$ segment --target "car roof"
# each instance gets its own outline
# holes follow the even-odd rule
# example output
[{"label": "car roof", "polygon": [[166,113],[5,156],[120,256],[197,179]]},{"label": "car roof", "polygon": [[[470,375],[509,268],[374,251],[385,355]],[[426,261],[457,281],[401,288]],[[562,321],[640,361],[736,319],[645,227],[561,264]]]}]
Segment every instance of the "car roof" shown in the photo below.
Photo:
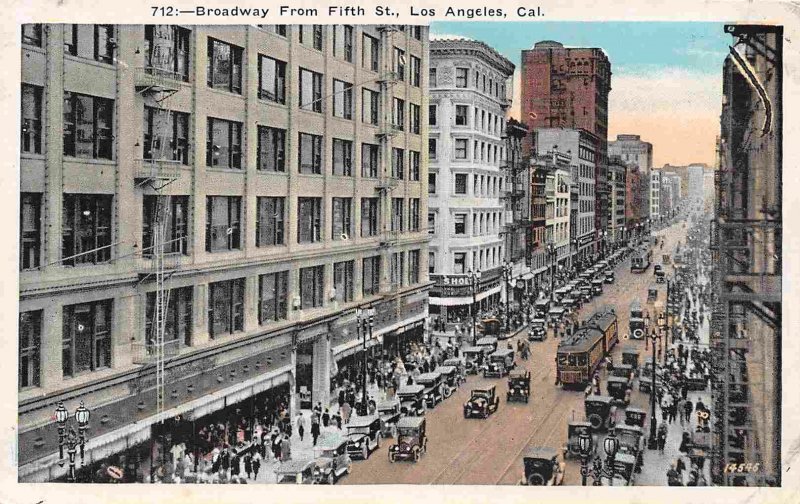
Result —
[{"label": "car roof", "polygon": [[453,367],[454,365],[461,364],[461,359],[456,357],[452,357],[454,358],[449,358],[445,360],[444,360],[442,368],[443,367]]},{"label": "car roof", "polygon": [[639,434],[643,434],[643,430],[641,427],[637,426],[623,424],[615,425],[615,429],[618,431],[634,431]]},{"label": "car roof", "polygon": [[406,393],[415,394],[420,392],[425,389],[422,385],[418,385],[414,384],[415,385],[401,385],[397,393],[402,394]]},{"label": "car roof", "polygon": [[594,402],[611,403],[613,400],[613,398],[609,396],[599,395],[590,395],[585,398],[585,402]]},{"label": "car roof", "polygon": [[497,338],[489,336],[487,336],[479,339],[476,346],[481,346],[481,344],[492,344],[497,342]]},{"label": "car roof", "polygon": [[641,413],[645,413],[646,415],[646,411],[640,408],[629,406],[630,407],[626,408],[626,412],[630,411],[632,412]]},{"label": "car roof", "polygon": [[448,365],[441,365],[436,368],[436,371],[440,372],[442,374],[448,374],[454,372],[456,368],[454,366]]},{"label": "car roof", "polygon": [[623,348],[622,351],[623,354],[634,354],[638,355],[640,354],[639,350],[632,348]]},{"label": "car roof", "polygon": [[535,459],[545,459],[550,460],[557,456],[559,452],[556,449],[548,447],[530,447],[525,451],[524,458],[526,459],[530,458]]},{"label": "car roof", "polygon": [[417,381],[424,380],[422,381],[429,380],[434,380],[440,377],[441,375],[437,367],[437,370],[430,372],[421,374],[417,377]]},{"label": "car roof", "polygon": [[528,376],[528,371],[524,370],[514,370],[509,373],[509,378],[523,378]]},{"label": "car roof", "polygon": [[306,459],[302,460],[294,459],[290,459],[280,464],[274,471],[278,474],[288,474],[301,472],[311,465],[315,464],[315,459]]},{"label": "car roof", "polygon": [[471,390],[471,393],[480,392],[487,392],[496,389],[496,385],[492,385],[482,388],[475,388]]},{"label": "car roof", "polygon": [[513,349],[503,348],[499,348],[490,356],[505,356],[509,354],[513,354],[514,350]]},{"label": "car roof", "polygon": [[636,463],[636,459],[633,455],[625,453],[617,452],[615,455],[615,460],[616,460],[630,464],[634,464]]},{"label": "car roof", "polygon": [[398,428],[419,428],[425,421],[425,417],[410,416],[406,416],[401,418],[396,424]]},{"label": "car roof", "polygon": [[376,404],[377,409],[385,409],[392,408],[396,406],[398,406],[398,402],[395,400],[383,400],[385,401],[380,401]]},{"label": "car roof", "polygon": [[472,353],[478,353],[483,352],[483,348],[479,346],[470,346],[463,349],[462,350],[462,354],[463,352]]},{"label": "car roof", "polygon": [[540,304],[547,304],[549,303],[549,299],[545,298],[541,299],[536,300],[535,304],[539,305]]},{"label": "car roof", "polygon": [[627,383],[628,380],[627,379],[623,377],[613,376],[609,376],[607,379],[608,382],[622,382]]},{"label": "car roof", "polygon": [[349,442],[347,438],[337,433],[330,433],[326,436],[320,436],[317,448],[322,450],[329,449],[333,449],[338,448],[341,444]]},{"label": "car roof", "polygon": [[346,425],[346,427],[351,428],[366,427],[370,425],[375,421],[379,421],[379,417],[376,415],[368,415],[366,416],[357,416],[351,417],[349,421]]}]

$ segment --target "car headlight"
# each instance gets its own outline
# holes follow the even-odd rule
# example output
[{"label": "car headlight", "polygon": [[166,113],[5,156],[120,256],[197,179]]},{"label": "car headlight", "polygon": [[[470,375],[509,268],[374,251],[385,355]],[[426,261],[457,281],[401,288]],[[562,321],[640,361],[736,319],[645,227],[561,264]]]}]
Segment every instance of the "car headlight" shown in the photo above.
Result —
[{"label": "car headlight", "polygon": [[361,444],[361,441],[357,441],[355,444],[356,448],[360,448]]},{"label": "car headlight", "polygon": [[469,401],[468,403],[467,401],[464,405],[465,408],[468,408],[470,405]]}]

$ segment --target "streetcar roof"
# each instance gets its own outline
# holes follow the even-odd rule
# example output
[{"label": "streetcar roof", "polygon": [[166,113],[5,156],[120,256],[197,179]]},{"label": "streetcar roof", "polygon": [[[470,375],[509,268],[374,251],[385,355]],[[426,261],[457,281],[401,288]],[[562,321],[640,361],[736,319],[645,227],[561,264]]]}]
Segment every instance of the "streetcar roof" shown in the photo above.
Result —
[{"label": "streetcar roof", "polygon": [[526,459],[543,459],[550,460],[557,457],[559,453],[556,449],[548,447],[533,447],[526,450],[524,457]]},{"label": "streetcar roof", "polygon": [[594,313],[587,321],[587,326],[594,326],[603,332],[614,323],[617,319],[616,315],[613,308],[606,308]]},{"label": "streetcar roof", "polygon": [[558,346],[558,353],[569,352],[581,352],[589,350],[598,340],[603,338],[603,332],[593,327],[584,327],[577,330],[573,335],[561,339]]}]

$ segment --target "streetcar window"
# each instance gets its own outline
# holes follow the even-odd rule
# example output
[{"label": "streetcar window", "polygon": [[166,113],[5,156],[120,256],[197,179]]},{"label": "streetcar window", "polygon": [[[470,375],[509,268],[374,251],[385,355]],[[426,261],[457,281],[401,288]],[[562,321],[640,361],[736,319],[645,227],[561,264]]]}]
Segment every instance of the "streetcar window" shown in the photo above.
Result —
[{"label": "streetcar window", "polygon": [[584,354],[582,354],[578,356],[578,365],[581,366],[586,366],[587,364],[587,356]]},{"label": "streetcar window", "polygon": [[564,355],[558,355],[558,364],[561,365],[565,365],[567,361],[567,357]]},{"label": "streetcar window", "polygon": [[573,366],[577,365],[576,364],[576,357],[573,355],[569,355],[568,358],[568,365]]}]

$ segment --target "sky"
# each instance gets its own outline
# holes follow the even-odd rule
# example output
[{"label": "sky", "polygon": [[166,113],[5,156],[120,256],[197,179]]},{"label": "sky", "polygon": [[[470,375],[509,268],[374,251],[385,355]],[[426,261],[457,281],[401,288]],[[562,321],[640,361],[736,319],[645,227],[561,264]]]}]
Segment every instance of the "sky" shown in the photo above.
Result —
[{"label": "sky", "polygon": [[617,134],[637,134],[653,144],[654,166],[683,165],[701,161],[713,165],[715,158],[715,139],[718,134],[722,95],[722,65],[732,38],[725,34],[722,23],[653,22],[524,22],[433,22],[431,26],[431,38],[464,37],[485,42],[515,64],[517,69],[513,79],[514,95],[510,115],[519,120],[519,73],[522,50],[531,48],[536,41],[555,40],[567,46],[601,47],[610,58],[612,75],[609,102],[609,140],[613,140]]}]

